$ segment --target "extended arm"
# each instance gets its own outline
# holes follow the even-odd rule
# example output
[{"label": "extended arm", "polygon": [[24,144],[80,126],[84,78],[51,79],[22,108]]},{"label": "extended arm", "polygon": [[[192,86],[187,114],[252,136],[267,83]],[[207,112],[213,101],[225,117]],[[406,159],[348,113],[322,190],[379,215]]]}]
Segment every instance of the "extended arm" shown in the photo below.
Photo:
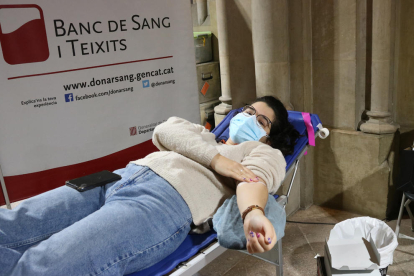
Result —
[{"label": "extended arm", "polygon": [[[259,253],[267,251],[273,248],[277,240],[276,234],[273,226],[269,220],[265,216],[262,211],[258,209],[254,209],[246,215],[243,226],[246,239],[247,239],[247,249],[249,253]],[[260,183],[240,183],[237,188],[237,201],[240,213],[240,215],[250,206],[257,205],[265,209],[268,197],[267,187]]]},{"label": "extended arm", "polygon": [[[239,183],[236,190],[238,207],[241,215],[250,205],[257,205],[265,209],[269,193],[275,193],[284,177],[286,164],[283,155],[278,151],[266,145],[259,145],[249,152],[243,160],[241,164],[220,156],[213,159],[212,166],[215,171],[223,175],[232,177],[239,181],[240,168],[246,170],[249,176],[247,180],[253,179],[258,175],[260,180],[253,182],[243,182]],[[271,223],[263,214],[261,210],[255,209],[247,214],[244,221],[244,230],[247,241],[247,250],[251,253],[262,252],[270,250],[275,244],[277,240],[276,234],[274,228]]]},{"label": "extended arm", "polygon": [[[239,209],[241,215],[249,206],[253,205],[257,205],[263,208],[267,205],[268,193],[266,186],[261,183],[255,182],[257,183],[251,183],[243,182],[237,186],[236,195],[237,193],[237,202]],[[253,213],[264,214],[259,210],[252,210],[246,217],[246,219]]]},{"label": "extended arm", "polygon": [[[258,183],[242,183],[237,186],[237,201],[240,213],[241,215],[250,205],[257,205],[265,209],[269,193],[272,194],[276,193],[285,175],[285,169],[286,163],[284,158],[280,151],[272,148],[267,145],[260,145],[252,150],[244,159],[241,164],[261,178]],[[255,209],[247,214],[244,221],[244,230],[247,241],[247,250],[251,253],[268,251],[274,246],[277,240],[276,234],[273,226],[269,220],[264,216],[261,210]]]}]

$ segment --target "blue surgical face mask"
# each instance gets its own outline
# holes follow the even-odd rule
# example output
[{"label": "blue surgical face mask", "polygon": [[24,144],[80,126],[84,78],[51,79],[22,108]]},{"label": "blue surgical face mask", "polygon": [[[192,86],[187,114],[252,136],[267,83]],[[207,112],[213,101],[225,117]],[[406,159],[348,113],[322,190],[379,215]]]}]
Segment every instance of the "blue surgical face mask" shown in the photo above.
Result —
[{"label": "blue surgical face mask", "polygon": [[259,141],[262,137],[267,135],[265,130],[257,125],[256,118],[254,115],[250,116],[246,116],[239,112],[230,122],[230,127],[229,131],[231,140],[238,144],[247,141]]}]

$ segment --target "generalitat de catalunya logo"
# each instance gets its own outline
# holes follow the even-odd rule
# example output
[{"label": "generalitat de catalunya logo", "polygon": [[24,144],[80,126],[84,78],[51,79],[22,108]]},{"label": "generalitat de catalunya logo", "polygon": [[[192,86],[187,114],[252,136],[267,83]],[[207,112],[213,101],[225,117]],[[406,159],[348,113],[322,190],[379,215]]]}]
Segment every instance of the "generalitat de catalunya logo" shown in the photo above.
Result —
[{"label": "generalitat de catalunya logo", "polygon": [[49,50],[44,19],[43,12],[39,6],[34,4],[25,4],[23,5],[0,5],[0,42],[4,60],[11,65],[39,62],[47,60],[49,56]]}]

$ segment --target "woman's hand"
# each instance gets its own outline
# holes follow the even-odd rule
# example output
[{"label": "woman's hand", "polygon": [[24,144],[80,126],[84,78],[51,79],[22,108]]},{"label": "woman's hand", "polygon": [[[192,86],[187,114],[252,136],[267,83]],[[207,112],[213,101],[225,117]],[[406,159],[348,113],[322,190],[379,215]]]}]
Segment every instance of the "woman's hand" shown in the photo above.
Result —
[{"label": "woman's hand", "polygon": [[265,252],[272,249],[275,244],[276,244],[277,240],[276,234],[273,226],[269,220],[264,216],[261,210],[254,209],[246,215],[243,227],[244,227],[244,231],[247,242],[247,251],[252,254],[253,253],[260,253]]},{"label": "woman's hand", "polygon": [[231,177],[238,181],[245,182],[256,182],[260,179],[252,172],[250,170],[239,163],[232,160],[221,155],[222,154],[218,154],[211,160],[211,167],[219,174],[227,177]]}]

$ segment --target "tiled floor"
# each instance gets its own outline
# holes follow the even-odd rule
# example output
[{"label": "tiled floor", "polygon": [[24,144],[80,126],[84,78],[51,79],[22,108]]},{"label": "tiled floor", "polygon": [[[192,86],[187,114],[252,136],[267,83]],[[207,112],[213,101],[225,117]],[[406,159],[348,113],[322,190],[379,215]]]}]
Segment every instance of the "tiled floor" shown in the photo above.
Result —
[{"label": "tiled floor", "polygon": [[[283,243],[284,275],[291,276],[299,276],[316,275],[316,261],[314,258],[316,254],[323,255],[323,246],[325,238],[329,237],[330,230],[334,227],[331,225],[318,225],[287,223]],[[255,258],[233,250],[228,250],[211,263],[197,273],[196,276],[216,276],[220,275],[229,276],[276,275],[275,266]],[[395,276],[414,276],[414,241],[403,239],[399,239],[399,245],[394,254],[394,264],[388,268],[388,275]],[[337,223],[343,220],[360,216],[351,213],[315,206],[313,206],[307,210],[300,210],[288,219],[293,221]],[[401,228],[401,233],[414,237],[414,233],[411,230],[411,221],[407,218],[402,221]],[[396,221],[392,221],[387,224],[393,229],[395,229]]]},{"label": "tiled floor", "polygon": [[[316,275],[316,261],[314,258],[316,254],[323,255],[323,246],[325,238],[329,237],[330,230],[334,227],[331,225],[320,225],[287,223],[283,240],[284,275],[289,276],[299,276]],[[275,266],[266,262],[239,252],[231,250],[227,251],[193,276],[249,276],[276,275]],[[318,206],[313,206],[306,210],[300,210],[287,219],[293,221],[331,223],[337,223],[343,220],[360,216],[356,214],[325,208]],[[393,276],[414,276],[414,241],[403,239],[399,239],[399,245],[394,254],[394,264],[388,268],[388,275]],[[404,218],[401,224],[401,233],[409,236],[414,237],[414,233],[411,230],[411,222],[409,218]],[[392,229],[395,229],[396,221],[392,221],[387,223]],[[18,206],[18,202],[12,204],[12,207]]]}]

